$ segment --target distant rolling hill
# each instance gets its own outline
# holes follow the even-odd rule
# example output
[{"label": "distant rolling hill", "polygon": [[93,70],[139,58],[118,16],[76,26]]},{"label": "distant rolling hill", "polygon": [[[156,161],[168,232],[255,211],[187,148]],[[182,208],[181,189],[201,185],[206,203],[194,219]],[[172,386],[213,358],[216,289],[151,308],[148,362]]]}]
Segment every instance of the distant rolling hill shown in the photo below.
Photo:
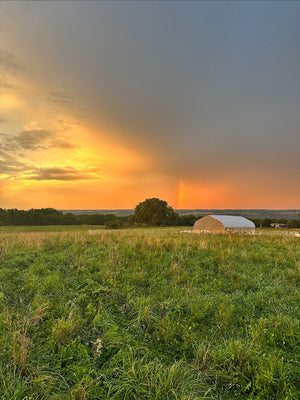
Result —
[{"label": "distant rolling hill", "polygon": [[[276,210],[266,209],[191,209],[177,209],[176,212],[180,215],[192,214],[198,216],[203,216],[213,214],[235,215],[239,215],[248,218],[255,218],[292,219],[297,219],[300,212],[300,210],[284,210],[274,209]],[[79,210],[60,210],[64,213],[71,213],[76,215],[85,214],[114,214],[117,216],[126,216],[130,215],[134,213],[134,209],[94,209],[92,210],[88,209],[86,210],[83,209]]]}]

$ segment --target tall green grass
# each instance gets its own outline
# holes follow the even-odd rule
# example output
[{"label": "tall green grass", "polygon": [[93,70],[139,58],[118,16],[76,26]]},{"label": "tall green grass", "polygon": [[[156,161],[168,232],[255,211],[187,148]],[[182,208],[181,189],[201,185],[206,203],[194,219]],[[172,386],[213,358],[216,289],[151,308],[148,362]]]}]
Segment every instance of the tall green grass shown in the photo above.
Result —
[{"label": "tall green grass", "polygon": [[298,399],[300,391],[299,344],[299,271],[300,267],[299,238],[281,236],[215,235],[196,235],[180,234],[178,229],[139,229],[110,232],[104,230],[90,237],[85,231],[4,233],[0,237],[0,399],[128,399],[184,400],[228,399]]}]

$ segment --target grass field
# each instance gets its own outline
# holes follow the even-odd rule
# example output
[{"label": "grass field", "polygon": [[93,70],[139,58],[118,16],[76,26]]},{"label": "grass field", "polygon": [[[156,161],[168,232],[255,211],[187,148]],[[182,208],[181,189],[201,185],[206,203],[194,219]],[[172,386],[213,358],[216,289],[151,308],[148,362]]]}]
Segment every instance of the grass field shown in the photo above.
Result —
[{"label": "grass field", "polygon": [[180,228],[103,231],[91,236],[87,231],[90,227],[75,227],[0,228],[0,398],[12,400],[62,399],[175,400],[234,399],[298,399],[300,392],[299,300],[300,239],[296,237],[264,235],[199,235],[179,234]]},{"label": "grass field", "polygon": [[0,235],[8,233],[8,234],[13,233],[23,233],[30,232],[28,233],[37,232],[72,232],[76,231],[81,232],[86,232],[89,230],[96,230],[103,229],[105,226],[85,225],[66,225],[68,226],[60,225],[51,225],[47,226],[0,226]]}]

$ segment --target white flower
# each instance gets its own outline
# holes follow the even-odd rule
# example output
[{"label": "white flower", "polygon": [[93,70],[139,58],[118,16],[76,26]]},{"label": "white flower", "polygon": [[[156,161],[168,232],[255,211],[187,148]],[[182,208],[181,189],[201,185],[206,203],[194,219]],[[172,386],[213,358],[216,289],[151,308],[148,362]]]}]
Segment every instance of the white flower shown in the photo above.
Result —
[{"label": "white flower", "polygon": [[91,342],[93,343],[93,347],[94,357],[97,358],[102,354],[103,350],[103,340],[101,338],[97,338],[95,342]]}]

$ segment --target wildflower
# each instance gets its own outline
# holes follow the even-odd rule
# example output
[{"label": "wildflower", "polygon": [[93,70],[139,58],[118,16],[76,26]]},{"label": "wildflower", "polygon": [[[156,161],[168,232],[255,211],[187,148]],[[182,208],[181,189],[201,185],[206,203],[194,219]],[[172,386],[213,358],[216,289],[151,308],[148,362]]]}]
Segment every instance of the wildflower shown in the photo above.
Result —
[{"label": "wildflower", "polygon": [[103,350],[103,340],[101,338],[97,338],[95,342],[93,342],[93,349],[94,357],[97,358],[102,354]]}]

